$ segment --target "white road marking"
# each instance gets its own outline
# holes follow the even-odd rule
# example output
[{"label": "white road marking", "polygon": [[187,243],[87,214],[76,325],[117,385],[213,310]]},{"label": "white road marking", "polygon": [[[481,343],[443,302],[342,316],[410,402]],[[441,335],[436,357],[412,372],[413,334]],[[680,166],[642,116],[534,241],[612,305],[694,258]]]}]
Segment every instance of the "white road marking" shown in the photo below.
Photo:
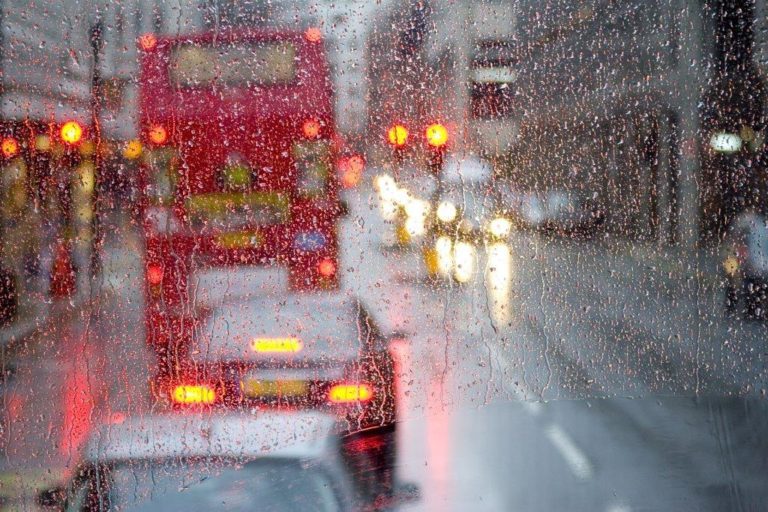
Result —
[{"label": "white road marking", "polygon": [[558,425],[552,424],[546,430],[546,435],[559,452],[566,462],[575,476],[580,479],[586,480],[591,478],[593,474],[593,469],[589,460],[570,438]]},{"label": "white road marking", "polygon": [[622,503],[617,503],[609,506],[606,510],[606,512],[631,512],[631,507]]}]

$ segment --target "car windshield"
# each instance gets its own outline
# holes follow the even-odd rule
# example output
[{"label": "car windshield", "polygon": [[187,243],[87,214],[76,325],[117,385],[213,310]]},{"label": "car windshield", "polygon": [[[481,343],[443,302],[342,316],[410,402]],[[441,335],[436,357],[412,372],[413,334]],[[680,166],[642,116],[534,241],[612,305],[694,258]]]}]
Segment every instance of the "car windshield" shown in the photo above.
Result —
[{"label": "car windshield", "polygon": [[[768,508],[768,0],[12,0],[0,5],[0,510],[60,509],[78,485],[105,428],[129,449],[120,457],[158,456],[158,418],[184,418],[194,424],[194,453],[209,459],[204,468],[188,458],[150,466],[115,469],[116,507],[169,508],[177,498],[187,509],[213,507],[212,499],[260,510],[273,498],[298,511],[322,506],[326,489],[335,489],[340,510],[467,511],[744,511]],[[277,445],[324,473],[301,469],[293,493],[288,472],[261,469],[251,484],[217,455],[255,438],[254,459]],[[333,441],[321,448],[302,441],[306,418],[323,417]],[[232,414],[259,424],[240,432],[205,428]],[[138,427],[135,438],[120,438],[124,426]],[[121,491],[133,479],[138,491]]]}]

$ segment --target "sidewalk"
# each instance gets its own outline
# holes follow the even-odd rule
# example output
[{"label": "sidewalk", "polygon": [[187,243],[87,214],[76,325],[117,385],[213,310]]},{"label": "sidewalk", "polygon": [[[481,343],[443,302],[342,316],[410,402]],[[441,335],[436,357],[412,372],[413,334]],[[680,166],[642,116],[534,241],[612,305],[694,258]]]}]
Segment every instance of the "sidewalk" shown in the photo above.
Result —
[{"label": "sidewalk", "polygon": [[[657,387],[683,385],[702,393],[743,392],[744,388],[760,389],[759,382],[768,362],[763,354],[768,353],[768,326],[763,322],[755,322],[727,315],[723,307],[722,275],[716,249],[707,249],[687,254],[677,248],[659,248],[654,245],[611,240],[582,243],[549,241],[523,253],[536,251],[531,280],[541,279],[547,291],[545,297],[527,296],[522,302],[533,316],[537,315],[543,304],[550,306],[545,316],[571,320],[561,325],[550,325],[551,329],[564,339],[580,339],[570,356],[576,362],[590,346],[596,355],[593,370],[601,377],[608,370],[600,364],[611,362],[616,382],[626,382],[626,375],[619,373],[630,371]],[[578,324],[574,333],[561,334],[565,324]],[[536,267],[544,269],[539,277]],[[753,361],[749,366],[742,363],[746,360]]]}]

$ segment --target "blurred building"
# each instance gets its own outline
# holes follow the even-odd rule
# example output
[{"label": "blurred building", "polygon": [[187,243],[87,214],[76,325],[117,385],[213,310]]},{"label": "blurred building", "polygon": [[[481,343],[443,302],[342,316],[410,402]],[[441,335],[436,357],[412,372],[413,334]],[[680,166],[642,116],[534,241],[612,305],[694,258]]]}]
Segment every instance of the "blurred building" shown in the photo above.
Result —
[{"label": "blurred building", "polygon": [[[752,61],[751,43],[742,40],[755,19],[751,0],[662,0],[595,1],[572,3],[555,0],[519,0],[519,77],[517,89],[520,123],[510,176],[521,187],[541,190],[553,187],[581,190],[600,200],[606,217],[606,229],[617,236],[695,247],[700,241],[714,239],[731,214],[721,181],[732,183],[737,173],[748,175],[759,171],[757,163],[764,151],[761,137],[764,100],[755,81],[735,69],[745,70]],[[723,51],[742,62],[723,74]],[[737,195],[752,195],[750,179],[739,179]],[[738,138],[738,148],[723,147],[721,142]],[[765,13],[765,1],[757,1],[757,13]]]},{"label": "blurred building", "polygon": [[[12,275],[21,296],[22,310],[30,292],[41,291],[44,285],[43,256],[52,252],[52,246],[62,235],[62,213],[82,189],[75,182],[79,154],[67,155],[56,134],[62,123],[74,120],[86,128],[90,120],[91,47],[89,39],[92,18],[88,15],[93,5],[88,1],[55,4],[36,0],[25,0],[0,3],[0,71],[0,265]],[[79,234],[70,228],[68,235]]]}]

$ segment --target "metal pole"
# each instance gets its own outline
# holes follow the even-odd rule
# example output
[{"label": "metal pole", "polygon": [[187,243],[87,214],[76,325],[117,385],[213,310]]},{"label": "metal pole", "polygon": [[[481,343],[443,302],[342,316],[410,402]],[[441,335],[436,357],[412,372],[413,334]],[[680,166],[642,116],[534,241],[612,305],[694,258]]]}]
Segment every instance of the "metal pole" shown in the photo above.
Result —
[{"label": "metal pole", "polygon": [[[679,62],[680,81],[682,82],[680,127],[683,146],[679,185],[679,212],[678,237],[683,249],[693,254],[699,245],[700,229],[699,193],[700,163],[698,152],[700,133],[700,124],[698,106],[700,100],[701,74],[705,67],[702,61],[704,54],[702,49],[703,41],[703,23],[700,3],[696,0],[682,0],[682,31],[683,37]],[[697,64],[691,67],[692,62]]]},{"label": "metal pole", "polygon": [[100,256],[102,243],[100,191],[102,179],[102,143],[100,117],[102,83],[100,69],[100,57],[103,44],[103,29],[101,21],[97,21],[90,29],[90,39],[93,55],[93,64],[91,90],[91,123],[95,147],[94,156],[94,186],[92,198],[93,213],[92,218],[92,246],[90,264],[90,279],[97,279],[101,271],[101,260]]}]

